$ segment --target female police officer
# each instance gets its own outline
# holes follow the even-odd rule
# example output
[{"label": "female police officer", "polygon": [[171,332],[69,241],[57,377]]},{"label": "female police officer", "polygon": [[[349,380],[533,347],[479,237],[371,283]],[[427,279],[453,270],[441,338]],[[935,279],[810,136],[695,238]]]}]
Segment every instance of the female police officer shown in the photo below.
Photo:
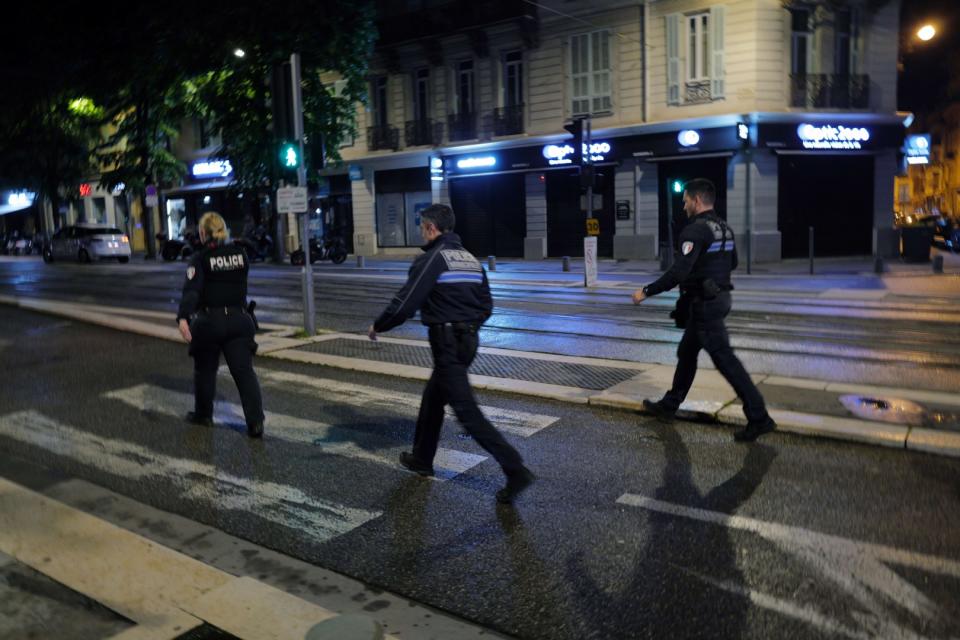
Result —
[{"label": "female police officer", "polygon": [[200,218],[199,231],[203,249],[192,256],[187,272],[177,318],[181,335],[190,345],[189,353],[194,359],[195,410],[187,414],[187,421],[212,427],[213,405],[220,351],[222,351],[241,397],[248,433],[252,437],[262,437],[264,417],[260,387],[252,365],[252,357],[256,350],[254,321],[246,306],[247,283],[249,260],[241,247],[225,244],[227,234],[224,219],[216,212],[207,212]]}]

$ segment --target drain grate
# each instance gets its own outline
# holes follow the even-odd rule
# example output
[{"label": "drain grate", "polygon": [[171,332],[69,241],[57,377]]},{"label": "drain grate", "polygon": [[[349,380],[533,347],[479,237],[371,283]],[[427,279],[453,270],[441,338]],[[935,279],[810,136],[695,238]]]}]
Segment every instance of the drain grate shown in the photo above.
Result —
[{"label": "drain grate", "polygon": [[[471,374],[595,390],[603,390],[632,378],[640,370],[625,369],[550,361],[514,356],[479,353],[470,368]],[[376,343],[346,338],[337,338],[330,340],[312,343],[297,348],[298,350],[330,355],[429,368],[433,365],[430,347],[380,342]]]}]

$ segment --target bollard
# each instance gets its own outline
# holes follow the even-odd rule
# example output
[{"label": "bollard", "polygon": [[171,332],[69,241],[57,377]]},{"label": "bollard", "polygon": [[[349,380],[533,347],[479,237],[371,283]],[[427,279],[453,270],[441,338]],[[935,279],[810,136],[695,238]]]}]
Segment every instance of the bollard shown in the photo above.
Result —
[{"label": "bollard", "polygon": [[811,275],[814,274],[814,227],[810,226],[809,229],[809,272]]},{"label": "bollard", "polygon": [[365,256],[359,255],[357,256],[356,257],[356,267],[359,268],[365,268]]},{"label": "bollard", "polygon": [[876,256],[874,264],[874,273],[879,274],[884,273],[885,269],[884,261],[882,257]]},{"label": "bollard", "polygon": [[943,264],[944,260],[942,255],[938,255],[933,258],[932,267],[933,273],[943,274]]},{"label": "bollard", "polygon": [[487,256],[488,268],[489,271],[496,271],[496,256],[490,255],[491,256]]},{"label": "bollard", "polygon": [[570,257],[568,256],[563,256],[562,259],[562,271],[565,272],[569,272],[570,270]]}]

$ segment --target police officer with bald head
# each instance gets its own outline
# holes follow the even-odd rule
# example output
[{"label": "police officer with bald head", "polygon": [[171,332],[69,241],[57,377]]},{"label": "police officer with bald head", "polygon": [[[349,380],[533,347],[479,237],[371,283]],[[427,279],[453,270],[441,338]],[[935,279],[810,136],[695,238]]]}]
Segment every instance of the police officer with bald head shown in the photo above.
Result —
[{"label": "police officer with bald head", "polygon": [[696,374],[698,356],[701,348],[707,351],[716,367],[740,397],[747,420],[747,426],[733,435],[736,441],[751,441],[776,429],[776,424],[767,412],[763,398],[731,347],[724,320],[731,308],[731,272],[738,265],[734,233],[713,209],[716,197],[715,188],[711,181],[700,178],[686,183],[683,196],[684,209],[690,221],[679,236],[680,255],[670,269],[656,281],[634,292],[632,301],[636,304],[679,285],[681,294],[672,316],[684,332],[678,348],[678,362],[671,389],[659,401],[643,400],[645,411],[670,421],[689,392]]},{"label": "police officer with bald head", "polygon": [[520,455],[485,417],[477,404],[468,379],[468,369],[477,354],[479,327],[492,315],[493,303],[486,273],[475,257],[462,246],[459,236],[454,232],[455,218],[452,208],[442,204],[433,204],[421,212],[421,233],[426,243],[410,268],[407,281],[367,332],[371,340],[377,340],[377,335],[400,325],[419,311],[421,320],[428,328],[429,341],[435,366],[422,396],[412,451],[400,453],[400,462],[405,468],[423,476],[434,475],[433,461],[437,451],[446,405],[450,405],[464,428],[500,465],[506,477],[506,485],[496,493],[497,502],[509,504],[534,481],[534,476],[524,465]]},{"label": "police officer with bald head", "polygon": [[194,360],[195,409],[187,414],[187,421],[206,426],[213,426],[213,409],[220,353],[222,352],[241,397],[248,434],[256,439],[262,436],[264,419],[260,386],[252,362],[257,346],[255,341],[256,323],[246,299],[249,262],[247,255],[241,247],[226,243],[227,233],[225,221],[216,212],[207,212],[200,218],[199,229],[203,249],[192,256],[187,272],[177,318],[179,330],[190,347],[189,351]]}]

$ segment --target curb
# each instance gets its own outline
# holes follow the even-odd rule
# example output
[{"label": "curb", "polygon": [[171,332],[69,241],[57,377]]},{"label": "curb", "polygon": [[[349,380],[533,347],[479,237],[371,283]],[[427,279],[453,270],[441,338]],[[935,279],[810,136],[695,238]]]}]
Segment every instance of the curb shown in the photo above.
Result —
[{"label": "curb", "polygon": [[[960,432],[913,428],[893,424],[782,410],[771,410],[770,414],[778,424],[778,432],[896,448],[951,457],[960,457]],[[308,339],[289,338],[294,329],[270,324],[271,334],[258,335],[260,346],[257,356],[423,381],[430,378],[431,370],[421,367],[300,351],[294,348],[310,343],[354,334],[328,333]],[[638,412],[642,412],[642,398],[617,393],[480,375],[469,375],[472,388]],[[151,322],[119,317],[103,312],[103,306],[21,299],[0,295],[0,303],[19,307],[27,310],[66,317],[114,329],[182,343],[178,330],[173,327],[166,328]],[[756,379],[771,384],[826,391],[875,395],[899,394],[922,401],[960,407],[960,396],[939,392],[910,390],[762,375]],[[708,400],[685,401],[678,412],[678,418],[737,426],[745,425],[742,407],[727,400]],[[637,370],[638,376],[657,365],[596,359],[595,366],[612,366]],[[167,313],[121,309],[124,314],[168,318]],[[588,362],[594,359],[534,354],[536,358]],[[427,343],[408,339],[380,338],[386,342],[424,345]],[[511,350],[493,349],[506,354]]]}]

